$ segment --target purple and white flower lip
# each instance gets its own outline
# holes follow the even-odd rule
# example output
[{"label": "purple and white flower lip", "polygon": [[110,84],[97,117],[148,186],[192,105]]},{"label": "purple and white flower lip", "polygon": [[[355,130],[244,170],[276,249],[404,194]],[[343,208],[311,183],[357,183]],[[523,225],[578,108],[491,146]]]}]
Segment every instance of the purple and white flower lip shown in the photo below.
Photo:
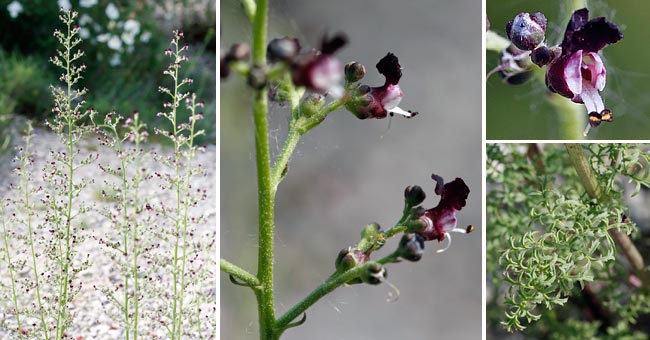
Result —
[{"label": "purple and white flower lip", "polygon": [[438,253],[446,251],[451,244],[451,238],[449,233],[454,232],[466,234],[472,232],[475,228],[471,225],[466,228],[457,228],[457,224],[456,211],[460,211],[466,204],[466,200],[470,191],[466,184],[461,178],[457,178],[453,181],[445,184],[443,178],[433,173],[432,179],[436,181],[435,193],[442,196],[437,206],[431,209],[425,211],[419,219],[424,225],[423,230],[417,232],[427,241],[432,240],[438,240],[439,243],[446,238],[449,241],[446,247],[437,251]]},{"label": "purple and white flower lip", "polygon": [[618,27],[603,17],[588,20],[588,10],[585,8],[574,12],[568,24],[561,46],[561,55],[552,62],[547,69],[546,82],[549,90],[568,98],[577,103],[584,103],[589,115],[589,123],[582,134],[586,136],[591,126],[597,126],[603,121],[611,121],[613,117],[611,111],[605,108],[604,104],[599,92],[604,89],[606,82],[606,69],[599,52],[606,46],[617,42],[624,37]]},{"label": "purple and white flower lip", "polygon": [[353,100],[346,104],[346,108],[361,119],[376,118],[380,119],[391,115],[398,114],[410,118],[419,113],[403,109],[397,106],[401,101],[404,95],[398,83],[402,76],[401,67],[398,59],[393,53],[389,53],[379,61],[376,66],[380,74],[384,75],[386,79],[383,86],[369,88],[367,85],[362,85],[357,88],[356,95],[360,97]]},{"label": "purple and white flower lip", "polygon": [[336,98],[342,97],[343,89],[341,86],[344,76],[342,63],[332,55],[347,43],[347,36],[342,33],[339,33],[330,38],[326,36],[322,39],[320,51],[314,51],[300,55],[295,59],[291,67],[292,79],[296,86],[303,86],[314,92],[327,93]]}]

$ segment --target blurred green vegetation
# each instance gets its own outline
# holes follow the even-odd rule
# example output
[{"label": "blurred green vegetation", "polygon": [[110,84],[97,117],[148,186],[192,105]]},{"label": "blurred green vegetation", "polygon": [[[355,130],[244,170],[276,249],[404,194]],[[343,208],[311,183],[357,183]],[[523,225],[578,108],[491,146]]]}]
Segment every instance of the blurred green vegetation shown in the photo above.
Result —
[{"label": "blurred green vegetation", "polygon": [[[216,52],[215,1],[193,0],[158,0],[154,1],[98,0],[96,5],[81,8],[79,0],[70,0],[72,7],[80,12],[79,20],[86,17],[80,24],[88,33],[81,45],[85,53],[80,62],[88,65],[81,84],[90,90],[86,97],[87,105],[94,108],[103,114],[114,111],[128,117],[135,109],[152,132],[155,127],[166,128],[164,121],[157,118],[157,113],[163,109],[162,103],[168,99],[157,91],[158,86],[171,86],[171,79],[162,73],[171,60],[162,53],[169,45],[173,29],[182,29],[185,34],[185,41],[189,46],[190,62],[183,64],[182,76],[192,78],[195,82],[185,90],[196,92],[199,99],[205,102],[204,113],[205,119],[199,122],[199,128],[206,130],[206,135],[196,142],[203,144],[215,142]],[[59,85],[58,78],[61,71],[48,62],[58,47],[52,31],[63,28],[58,16],[58,0],[0,0],[0,60],[0,116],[11,114],[24,115],[41,123],[50,116],[52,102],[49,85]],[[7,7],[13,2],[21,3],[22,11],[13,18]],[[119,12],[119,18],[108,18],[106,7],[113,3]],[[128,21],[138,26],[132,40],[124,36],[127,31]],[[111,48],[106,40],[107,36],[119,38],[120,49]],[[5,119],[0,121],[0,125],[7,124]]]},{"label": "blurred green vegetation", "polygon": [[[604,123],[590,132],[588,139],[650,139],[650,97],[646,96],[650,88],[650,65],[647,61],[650,57],[650,46],[648,42],[648,33],[647,18],[650,13],[650,2],[625,0],[621,1],[599,1],[587,1],[591,19],[602,15],[619,26],[625,37],[619,42],[604,49],[603,54],[607,72],[607,84],[605,90],[601,93],[606,107],[612,110],[615,120],[611,123]],[[545,98],[549,93],[541,81],[531,81],[523,85],[514,86],[505,84],[497,74],[487,81],[486,103],[487,107],[487,139],[495,140],[506,139],[559,139],[558,114]],[[565,1],[535,1],[531,0],[513,1],[499,1],[493,0],[487,2],[487,13],[492,29],[505,37],[505,24],[520,12],[543,12],[548,20],[546,40],[548,45],[557,45],[561,40],[571,12],[565,8]],[[488,71],[497,65],[499,56],[493,52],[487,52],[487,67]]]}]

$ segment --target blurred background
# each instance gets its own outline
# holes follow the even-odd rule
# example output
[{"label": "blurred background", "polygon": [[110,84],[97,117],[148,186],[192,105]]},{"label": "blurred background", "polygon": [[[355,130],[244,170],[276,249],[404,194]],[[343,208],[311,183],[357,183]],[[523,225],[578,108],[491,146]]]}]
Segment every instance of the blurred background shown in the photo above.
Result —
[{"label": "blurred background", "polygon": [[[611,109],[615,117],[612,123],[604,123],[589,132],[589,139],[650,139],[650,97],[646,95],[650,89],[650,50],[647,19],[650,14],[650,2],[626,0],[618,1],[591,0],[587,2],[591,18],[604,16],[619,27],[623,33],[624,39],[605,48],[602,53],[607,71],[607,86],[601,94],[607,108]],[[550,94],[542,82],[533,80],[525,84],[515,86],[504,83],[499,75],[494,75],[487,82],[487,139],[559,139],[558,115],[555,109],[543,98]],[[548,19],[546,39],[547,45],[556,45],[561,42],[570,14],[565,7],[565,1],[507,0],[509,1],[487,1],[487,13],[492,29],[505,37],[505,24],[520,12],[543,12]],[[499,57],[497,53],[487,52],[487,70],[494,68],[497,64]]]},{"label": "blurred background", "polygon": [[[50,116],[52,103],[49,85],[58,85],[61,71],[48,61],[61,48],[52,33],[56,29],[63,30],[64,26],[59,17],[59,8],[73,8],[79,12],[80,37],[84,40],[79,47],[86,52],[81,62],[88,65],[80,84],[91,90],[85,98],[89,106],[104,114],[115,111],[126,116],[139,109],[141,119],[152,129],[160,124],[155,114],[162,110],[162,102],[167,99],[157,90],[159,85],[169,84],[170,79],[162,73],[170,61],[162,52],[169,47],[173,29],[184,30],[190,62],[184,65],[183,71],[185,75],[194,79],[194,84],[186,89],[195,92],[206,104],[204,109],[205,119],[200,123],[207,133],[201,143],[214,143],[216,77],[215,72],[216,35],[215,1],[209,0],[0,0],[0,51],[0,136],[4,137],[15,118],[26,117],[41,123]],[[3,139],[0,146],[8,146]]]},{"label": "blurred background", "polygon": [[[368,72],[363,82],[375,87],[384,84],[374,65],[388,52],[396,53],[404,70],[400,85],[405,94],[400,107],[421,112],[415,119],[406,119],[360,120],[344,110],[333,112],[321,125],[304,136],[291,161],[289,173],[279,188],[276,209],[276,313],[280,315],[306,295],[332,273],[336,256],[341,249],[357,243],[364,224],[375,221],[387,229],[399,219],[403,206],[403,189],[415,183],[425,188],[428,197],[423,206],[430,208],[438,204],[430,174],[437,173],[448,181],[461,176],[471,189],[467,206],[458,214],[460,227],[473,223],[478,229],[471,235],[454,234],[452,247],[442,255],[434,252],[445,244],[428,242],[424,258],[418,263],[405,262],[388,266],[388,280],[400,289],[401,295],[395,303],[385,302],[391,288],[387,285],[341,287],[308,309],[307,323],[286,332],[283,339],[475,339],[481,336],[481,253],[482,228],[481,223],[481,5],[473,0],[445,1],[296,1],[271,1],[269,36],[297,36],[306,49],[317,46],[323,32],[346,31],[351,43],[336,55],[344,63],[355,60],[364,64]],[[221,256],[254,273],[257,265],[257,199],[250,91],[243,80],[233,75],[221,84]],[[221,274],[221,339],[258,339],[258,319],[254,296],[248,289],[231,284],[226,275]],[[221,48],[227,48],[234,42],[250,42],[251,32],[238,0],[221,1]],[[279,152],[286,134],[287,108],[273,104],[270,113],[270,139],[273,156]],[[396,249],[398,239],[392,239],[373,259]]]}]

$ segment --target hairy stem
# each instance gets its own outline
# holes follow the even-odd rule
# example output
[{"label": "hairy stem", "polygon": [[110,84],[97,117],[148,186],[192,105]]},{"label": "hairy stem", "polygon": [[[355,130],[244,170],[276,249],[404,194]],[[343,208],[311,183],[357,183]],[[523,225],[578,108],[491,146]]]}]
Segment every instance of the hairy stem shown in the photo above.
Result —
[{"label": "hairy stem", "polygon": [[[258,307],[260,331],[260,340],[278,339],[274,328],[275,318],[273,280],[274,250],[274,198],[272,184],[268,135],[268,94],[267,88],[255,90],[254,96],[253,114],[255,129],[255,138],[258,196],[258,225],[259,233],[258,266],[257,277],[260,283],[260,289],[255,291]],[[262,65],[266,63],[266,55],[268,0],[258,0],[256,5],[255,18],[253,25],[253,37],[252,56],[254,64]]]},{"label": "hairy stem", "polygon": [[260,282],[256,276],[224,259],[220,259],[220,270],[240,280],[248,285],[252,288],[255,288],[260,285]]}]

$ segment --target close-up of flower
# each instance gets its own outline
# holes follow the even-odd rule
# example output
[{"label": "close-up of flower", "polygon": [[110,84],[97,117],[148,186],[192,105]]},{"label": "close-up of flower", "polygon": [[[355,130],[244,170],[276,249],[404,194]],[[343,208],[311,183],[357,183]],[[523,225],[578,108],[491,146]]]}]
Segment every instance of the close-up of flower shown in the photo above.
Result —
[{"label": "close-up of flower", "polygon": [[[492,0],[487,2],[487,14],[490,19],[490,28],[487,33],[487,64],[488,74],[486,92],[486,117],[487,139],[624,139],[647,138],[650,125],[645,108],[647,104],[644,78],[650,68],[644,61],[650,57],[650,49],[646,48],[645,23],[636,13],[650,8],[650,4],[635,5],[605,0],[597,2],[575,1],[560,4],[555,2],[542,3],[525,0],[512,7]],[[490,76],[498,72],[503,77]]]},{"label": "close-up of flower", "polygon": [[397,106],[401,101],[404,95],[398,83],[402,75],[402,69],[396,56],[392,53],[389,53],[376,64],[377,71],[385,77],[385,82],[383,86],[375,87],[369,87],[366,85],[360,85],[352,90],[352,100],[346,104],[346,108],[360,119],[375,118],[381,119],[393,114],[397,114],[409,118],[416,116],[418,112],[407,111]]},{"label": "close-up of flower", "polygon": [[436,182],[435,193],[441,197],[437,206],[431,209],[425,210],[423,214],[419,219],[425,226],[423,230],[416,232],[423,236],[425,240],[436,240],[441,243],[445,238],[449,241],[446,247],[437,251],[439,253],[447,250],[451,244],[451,232],[466,234],[473,231],[474,227],[470,225],[466,228],[457,228],[457,221],[456,212],[461,210],[465,206],[470,190],[461,178],[457,178],[453,181],[445,183],[442,177],[433,174],[432,179]]},{"label": "close-up of flower", "polygon": [[[439,339],[475,339],[481,335],[481,227],[466,237],[456,237],[451,248],[451,233],[461,233],[460,222],[480,223],[480,88],[480,30],[482,23],[472,19],[481,12],[475,1],[416,0],[407,4],[384,0],[365,2],[307,0],[222,2],[220,55],[221,129],[221,193],[221,234],[220,271],[222,339],[300,340],[354,339],[431,338],[433,328]],[[264,18],[258,11],[268,4],[268,31],[255,30]],[[266,168],[270,168],[270,181],[264,181]],[[430,294],[439,288],[446,294]]]},{"label": "close-up of flower", "polygon": [[331,37],[325,36],[321,40],[320,50],[316,50],[296,56],[291,62],[291,72],[293,81],[296,86],[303,86],[312,91],[325,93],[337,98],[342,97],[343,64],[333,55],[346,45],[348,39],[345,34],[339,33]]},{"label": "close-up of flower", "polygon": [[584,132],[585,137],[591,126],[598,126],[601,120],[612,121],[611,112],[605,108],[599,92],[604,89],[606,82],[606,69],[602,59],[598,53],[607,45],[615,43],[624,37],[618,27],[603,17],[588,20],[589,11],[585,8],[578,10],[573,13],[565,31],[564,38],[561,44],[562,54],[549,64],[546,76],[546,83],[550,90],[568,98],[577,103],[584,103],[590,120]]}]

